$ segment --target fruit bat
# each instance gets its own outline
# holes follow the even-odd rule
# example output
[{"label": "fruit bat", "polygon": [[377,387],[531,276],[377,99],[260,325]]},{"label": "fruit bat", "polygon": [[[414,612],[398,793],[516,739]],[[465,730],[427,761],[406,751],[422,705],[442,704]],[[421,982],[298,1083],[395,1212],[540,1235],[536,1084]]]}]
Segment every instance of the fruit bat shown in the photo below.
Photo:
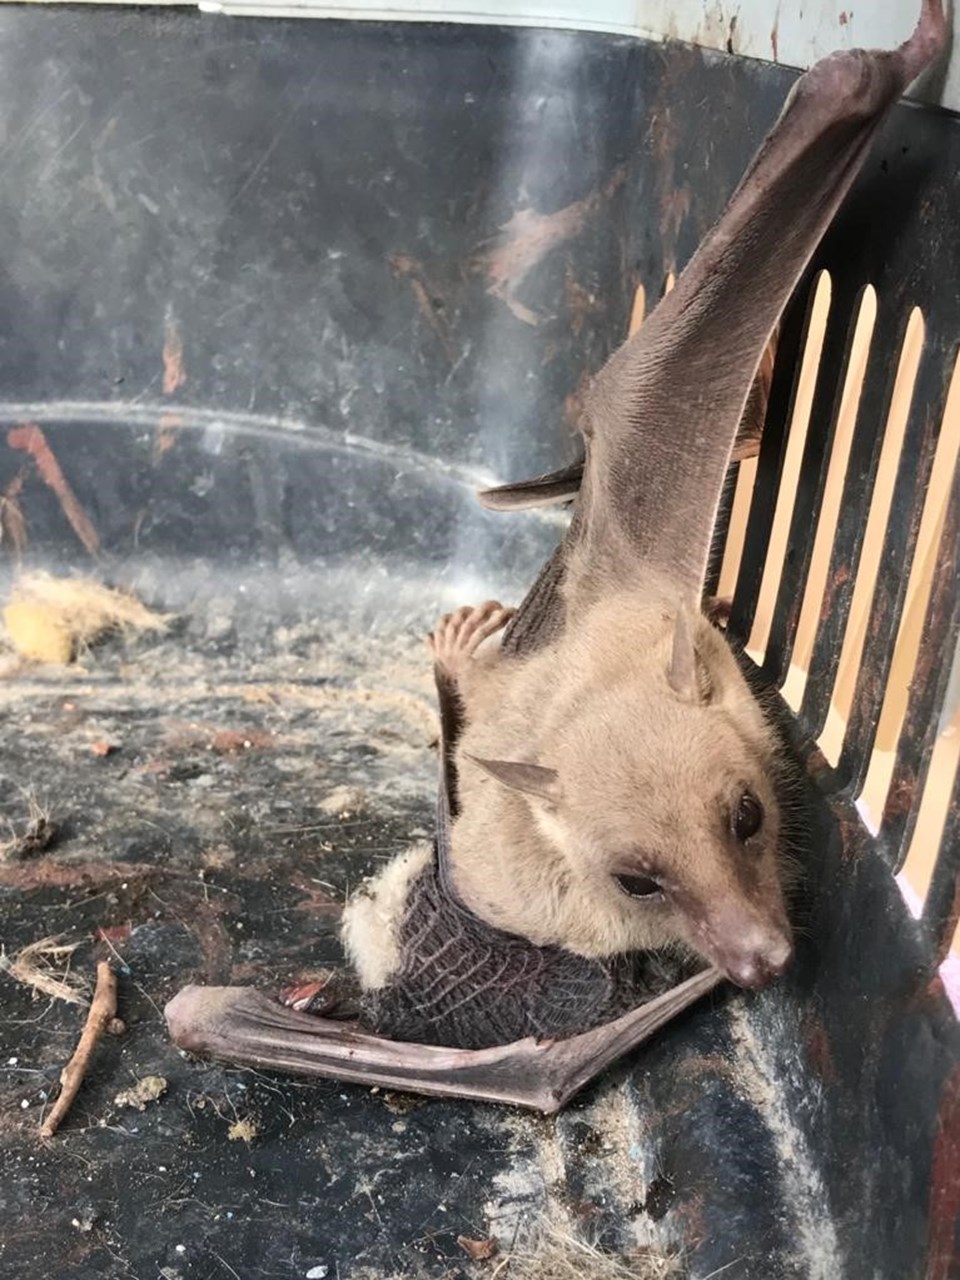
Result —
[{"label": "fruit bat", "polygon": [[703,584],[724,480],[781,313],[857,172],[888,108],[946,43],[942,0],[925,0],[913,36],[895,51],[834,53],[801,76],[725,210],[669,293],[602,369],[584,398],[582,466],[486,499],[500,505],[576,498],[566,536],[515,613],[492,602],[447,616],[431,636],[441,717],[438,829],[435,847],[407,851],[346,905],[343,934],[355,977],[288,991],[276,1000],[247,988],[185,988],[165,1009],[171,1035],[181,1047],[234,1062],[420,1092],[509,1102],[552,1112],[615,1059],[725,979],[754,988],[773,980],[789,963],[793,944],[783,893],[784,771],[776,738],[724,637],[701,611]]},{"label": "fruit bat", "polygon": [[[584,470],[584,457],[580,456],[566,466],[528,480],[515,482],[480,490],[477,495],[482,505],[491,510],[514,511],[540,508],[572,501],[579,492]],[[779,337],[779,323],[764,351],[755,379],[750,390],[733,446],[730,461],[736,463],[757,456],[768,402]]]}]

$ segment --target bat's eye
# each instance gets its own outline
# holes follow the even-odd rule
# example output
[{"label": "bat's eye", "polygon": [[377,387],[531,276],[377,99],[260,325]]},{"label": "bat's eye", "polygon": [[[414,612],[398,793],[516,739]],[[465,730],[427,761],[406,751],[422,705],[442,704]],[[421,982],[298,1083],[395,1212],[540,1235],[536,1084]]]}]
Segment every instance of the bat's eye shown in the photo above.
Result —
[{"label": "bat's eye", "polygon": [[632,898],[648,898],[662,893],[662,887],[656,879],[648,876],[624,874],[614,877],[622,891]]},{"label": "bat's eye", "polygon": [[761,803],[747,790],[741,797],[733,817],[732,826],[735,837],[741,842],[745,842],[757,834],[763,823],[763,809]]}]

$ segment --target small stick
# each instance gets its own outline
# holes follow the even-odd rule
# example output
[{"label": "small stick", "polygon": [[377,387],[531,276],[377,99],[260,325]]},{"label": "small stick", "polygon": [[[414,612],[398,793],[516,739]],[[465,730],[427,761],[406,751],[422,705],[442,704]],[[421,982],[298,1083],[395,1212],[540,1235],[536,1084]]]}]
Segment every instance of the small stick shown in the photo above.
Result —
[{"label": "small stick", "polygon": [[117,1003],[117,978],[108,961],[98,962],[96,987],[80,1039],[72,1056],[60,1073],[61,1091],[40,1129],[41,1138],[51,1138],[67,1114],[85,1077],[97,1042],[116,1017]]}]

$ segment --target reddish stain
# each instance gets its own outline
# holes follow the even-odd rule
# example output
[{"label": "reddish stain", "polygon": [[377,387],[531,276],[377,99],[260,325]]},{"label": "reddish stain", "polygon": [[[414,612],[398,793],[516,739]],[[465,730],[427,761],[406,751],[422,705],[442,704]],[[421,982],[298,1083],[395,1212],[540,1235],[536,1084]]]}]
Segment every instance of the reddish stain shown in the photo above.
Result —
[{"label": "reddish stain", "polygon": [[105,927],[100,927],[95,930],[94,937],[98,940],[106,941],[114,944],[127,940],[132,932],[132,926],[129,922],[120,925]]},{"label": "reddish stain", "polygon": [[773,61],[778,61],[778,25],[775,25],[771,31],[771,35],[770,37]]},{"label": "reddish stain", "polygon": [[842,27],[848,25],[849,21],[849,15],[844,11],[839,14],[839,23]]},{"label": "reddish stain", "polygon": [[815,1017],[811,1016],[808,1023],[806,1039],[809,1059],[812,1069],[825,1084],[831,1085],[835,1083],[837,1078],[836,1069],[828,1036],[824,1027]]},{"label": "reddish stain", "polygon": [[165,323],[165,333],[162,357],[163,361],[163,394],[168,395],[172,394],[185,384],[187,380],[184,364],[184,355],[182,338],[175,320],[168,318]]},{"label": "reddish stain", "polygon": [[942,1090],[935,1137],[931,1175],[930,1212],[930,1242],[925,1280],[947,1280],[958,1274],[957,1266],[960,1262],[955,1245],[958,1219],[960,1215],[960,1064],[956,1064]]},{"label": "reddish stain", "polygon": [[10,429],[7,434],[7,443],[11,448],[25,452],[32,458],[41,479],[56,496],[69,523],[89,554],[95,555],[99,549],[99,535],[71,488],[41,429],[35,424],[25,424]]},{"label": "reddish stain", "polygon": [[821,621],[825,621],[829,618],[832,611],[835,595],[849,580],[851,575],[849,566],[840,565],[834,574],[828,590],[825,593],[821,608]]},{"label": "reddish stain", "polygon": [[683,221],[689,215],[691,204],[691,194],[688,188],[682,187],[665,192],[660,201],[661,219],[661,233],[669,245],[675,245]]},{"label": "reddish stain", "polygon": [[575,336],[579,336],[585,325],[597,311],[602,308],[602,304],[595,293],[579,284],[574,277],[572,270],[568,265],[565,277],[565,296],[572,329]]},{"label": "reddish stain", "polygon": [[178,414],[164,414],[160,416],[153,447],[153,458],[154,464],[167,453],[173,446],[184,424],[182,416]]},{"label": "reddish stain", "polygon": [[[195,724],[185,725],[181,723],[171,723],[168,741],[171,752],[180,752],[192,750],[206,750],[221,755],[239,755],[250,751],[267,749],[276,745],[275,736],[270,732],[253,727],[237,729],[220,729],[213,725]],[[169,764],[161,759],[154,762],[168,768]]]},{"label": "reddish stain", "polygon": [[19,559],[26,547],[28,539],[26,519],[19,500],[22,494],[25,474],[23,469],[9,482],[0,499],[0,534],[13,548],[15,556]]},{"label": "reddish stain", "polygon": [[452,364],[456,355],[456,345],[450,325],[446,317],[446,304],[438,289],[431,284],[421,263],[406,253],[395,253],[388,257],[389,265],[396,275],[409,281],[416,303],[424,319],[441,344],[448,359]]},{"label": "reddish stain", "polygon": [[296,905],[296,910],[310,915],[336,919],[341,915],[343,904],[326,890],[303,873],[296,871],[289,876],[289,884],[302,892],[306,896]]},{"label": "reddish stain", "polygon": [[583,230],[590,216],[623,185],[626,170],[620,165],[604,185],[583,198],[549,214],[539,213],[530,208],[519,209],[503,227],[496,243],[475,253],[471,262],[471,269],[485,276],[488,283],[488,293],[504,302],[516,318],[535,327],[541,317],[520,301],[518,295],[525,281],[534,268],[559,246],[571,240]]},{"label": "reddish stain", "polygon": [[50,887],[85,888],[102,888],[118,882],[143,881],[154,878],[161,873],[159,868],[146,864],[89,862],[68,864],[56,862],[48,858],[41,858],[28,863],[0,865],[0,887],[29,891]]},{"label": "reddish stain", "polygon": [[592,376],[589,372],[585,371],[580,374],[576,387],[564,399],[564,413],[565,419],[572,430],[579,430],[583,422],[587,392],[592,382]]},{"label": "reddish stain", "polygon": [[274,739],[270,733],[259,730],[223,730],[214,733],[209,742],[209,748],[219,754],[238,754],[251,750],[268,748],[274,746]]},{"label": "reddish stain", "polygon": [[915,793],[915,780],[907,779],[894,779],[886,799],[883,817],[884,825],[892,819],[910,811],[913,805]]}]

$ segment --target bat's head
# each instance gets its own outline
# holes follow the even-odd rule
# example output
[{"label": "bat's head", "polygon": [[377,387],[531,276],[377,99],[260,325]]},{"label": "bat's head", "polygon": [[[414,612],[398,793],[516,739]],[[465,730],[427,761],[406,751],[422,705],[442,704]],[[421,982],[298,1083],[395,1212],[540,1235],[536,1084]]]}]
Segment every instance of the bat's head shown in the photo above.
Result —
[{"label": "bat's head", "polygon": [[503,784],[525,794],[542,837],[556,856],[549,888],[552,934],[574,950],[594,956],[681,943],[705,958],[743,987],[761,987],[784,971],[792,955],[792,934],[784,904],[780,764],[776,741],[725,640],[701,618],[681,614],[658,641],[630,659],[609,664],[575,700],[536,763],[477,761]]}]

